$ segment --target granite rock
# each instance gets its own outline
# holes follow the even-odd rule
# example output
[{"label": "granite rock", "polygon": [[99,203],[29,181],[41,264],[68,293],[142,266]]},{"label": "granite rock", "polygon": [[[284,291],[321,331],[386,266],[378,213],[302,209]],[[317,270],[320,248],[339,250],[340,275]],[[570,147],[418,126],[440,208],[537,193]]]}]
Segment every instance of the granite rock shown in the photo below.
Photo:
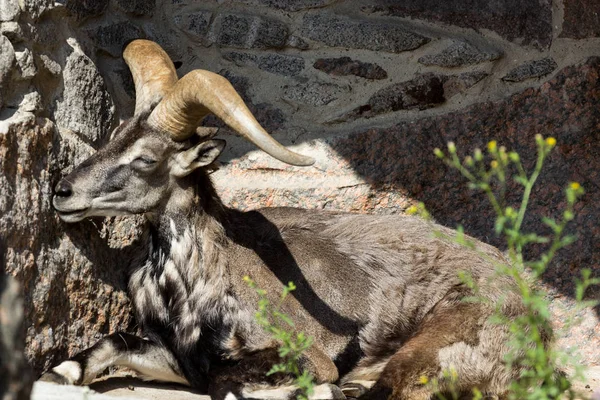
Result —
[{"label": "granite rock", "polygon": [[14,49],[11,43],[4,35],[0,35],[0,110],[4,107],[5,103],[10,96],[9,89],[11,82],[12,73],[15,67],[16,62]]},{"label": "granite rock", "polygon": [[332,47],[363,49],[396,53],[409,50],[413,50],[427,43],[430,39],[401,27],[401,25],[381,22],[373,22],[366,20],[352,19],[329,13],[310,13],[303,18],[302,35],[310,39],[324,43]]},{"label": "granite rock", "polygon": [[3,86],[7,84],[13,69],[15,66],[16,62],[14,49],[11,43],[6,36],[0,34],[0,86]]},{"label": "granite rock", "polygon": [[0,0],[0,21],[12,21],[16,20],[20,13],[20,9],[19,5],[18,0]]},{"label": "granite rock", "polygon": [[255,37],[250,46],[251,48],[266,49],[272,48],[277,49],[285,47],[289,34],[287,25],[282,22],[272,19],[260,18],[256,24],[255,31]]},{"label": "granite rock", "polygon": [[219,70],[219,74],[225,77],[232,85],[245,102],[250,103],[252,100],[250,94],[250,79],[246,76],[236,74],[228,70],[224,69],[220,71]]},{"label": "granite rock", "polygon": [[375,114],[379,114],[387,112],[414,108],[425,109],[441,103],[445,101],[443,86],[443,81],[440,77],[433,74],[423,74],[409,81],[391,85],[378,91],[369,99],[368,103],[371,107],[371,111]]},{"label": "granite rock", "polygon": [[43,69],[49,72],[51,75],[58,76],[62,73],[62,68],[58,62],[56,61],[50,56],[46,54],[40,54],[39,57],[40,63]]},{"label": "granite rock", "polygon": [[293,12],[307,9],[323,7],[328,5],[334,2],[336,0],[250,0],[249,3],[264,6],[266,6]]},{"label": "granite rock", "polygon": [[32,90],[19,97],[19,102],[17,107],[22,113],[22,111],[36,114],[43,110],[42,99],[40,93],[35,90]]},{"label": "granite rock", "polygon": [[360,118],[370,118],[378,115],[400,110],[404,110],[417,109],[422,110],[433,107],[444,102],[446,98],[444,94],[444,86],[445,78],[434,74],[423,74],[404,82],[393,84],[379,90],[368,99],[367,103],[342,116],[335,121],[338,122],[353,120]]},{"label": "granite rock", "polygon": [[301,57],[275,53],[261,54],[254,54],[238,52],[228,52],[223,54],[223,57],[227,60],[231,61],[238,65],[243,66],[245,65],[254,66],[260,69],[272,73],[287,76],[294,76],[299,74],[305,67],[305,60]]},{"label": "granite rock", "polygon": [[526,79],[537,78],[547,75],[554,71],[557,67],[556,61],[549,57],[540,60],[530,61],[515,68],[508,72],[502,79],[502,80],[510,82],[520,82],[526,80]]},{"label": "granite rock", "polygon": [[54,115],[57,126],[61,129],[67,129],[80,135],[91,143],[97,143],[108,135],[112,129],[113,118],[115,113],[115,109],[102,77],[91,59],[75,48],[69,55],[66,60],[63,72],[64,89],[61,95],[56,101]]},{"label": "granite rock", "polygon": [[290,35],[286,44],[287,48],[288,47],[296,48],[302,50],[306,50],[310,48],[310,45],[303,39],[298,36],[294,35]]},{"label": "granite rock", "polygon": [[490,50],[482,50],[470,43],[465,41],[460,41],[454,43],[438,54],[428,55],[419,58],[418,62],[425,65],[432,65],[446,67],[458,67],[468,65],[477,64],[488,61],[495,60],[501,57],[501,52]]},{"label": "granite rock", "polygon": [[120,82],[120,86],[124,91],[130,98],[130,99],[135,100],[135,86],[133,80],[132,74],[128,68],[118,68],[114,71]]},{"label": "granite rock", "polygon": [[213,30],[217,33],[214,34],[214,41],[220,45],[225,46],[250,49],[255,48],[259,49],[276,48],[283,48],[286,44],[289,32],[287,26],[283,23],[275,19],[248,15],[228,14],[219,14],[215,19]]},{"label": "granite rock", "polygon": [[251,29],[252,19],[247,16],[230,14],[228,15],[220,15],[218,19],[220,26],[219,25],[217,36],[215,41],[224,46],[243,47],[251,47],[246,44]]},{"label": "granite rock", "polygon": [[11,42],[16,43],[23,39],[23,29],[19,23],[12,21],[7,22],[0,22],[0,35],[6,36]]},{"label": "granite rock", "polygon": [[262,102],[257,104],[251,103],[249,106],[250,111],[252,112],[258,122],[270,133],[276,133],[285,127],[287,117],[280,108],[270,103]]},{"label": "granite rock", "polygon": [[23,323],[23,299],[19,286],[12,277],[5,275],[4,255],[5,250],[0,242],[0,354],[3,354],[0,358],[0,398],[7,400],[28,400],[33,382],[31,371],[24,355],[24,342],[25,335]]},{"label": "granite rock", "polygon": [[560,37],[579,39],[596,37],[600,37],[600,0],[564,0],[564,18]]},{"label": "granite rock", "polygon": [[314,68],[335,76],[345,76],[352,75],[368,79],[378,80],[387,78],[387,72],[380,66],[374,63],[370,63],[354,60],[349,57],[341,57],[339,58],[323,58],[317,59],[313,65]]},{"label": "granite rock", "polygon": [[67,0],[65,4],[66,9],[68,10],[70,15],[80,22],[90,18],[96,17],[104,13],[108,6],[110,0]]},{"label": "granite rock", "polygon": [[127,21],[103,25],[88,31],[89,36],[95,41],[97,48],[105,51],[113,57],[120,57],[122,53],[123,47],[126,43],[134,39],[141,38],[145,38],[143,31],[137,26]]},{"label": "granite rock", "polygon": [[54,7],[54,0],[19,0],[22,10],[27,13],[29,17],[35,20],[39,19],[42,14]]},{"label": "granite rock", "polygon": [[506,39],[513,41],[518,41],[526,45],[533,45],[539,48],[548,48],[552,42],[552,2],[548,0],[475,0],[471,1],[457,0],[384,0],[379,2],[374,6],[364,6],[363,11],[370,13],[378,13],[384,15],[426,20],[450,24],[472,29],[488,29],[496,32]]},{"label": "granite rock", "polygon": [[342,95],[348,92],[349,88],[340,86],[336,84],[323,82],[312,81],[307,83],[300,83],[292,85],[287,85],[283,87],[283,98],[288,101],[300,103],[315,106],[324,106],[336,100]]},{"label": "granite rock", "polygon": [[35,65],[34,60],[33,54],[31,50],[26,48],[21,51],[15,52],[15,56],[18,70],[19,70],[19,78],[25,80],[33,78],[37,73],[37,69]]},{"label": "granite rock", "polygon": [[126,12],[136,16],[147,16],[152,14],[156,6],[156,0],[117,0],[118,5]]},{"label": "granite rock", "polygon": [[473,72],[467,72],[457,75],[453,75],[445,77],[443,85],[444,87],[444,93],[446,98],[450,98],[459,93],[463,93],[476,84],[485,78],[490,75],[486,72],[477,71]]},{"label": "granite rock", "polygon": [[182,14],[177,14],[175,17],[175,23],[193,36],[195,36],[206,41],[211,19],[213,14],[211,11],[199,10],[201,11],[195,11],[190,13],[186,12]]}]

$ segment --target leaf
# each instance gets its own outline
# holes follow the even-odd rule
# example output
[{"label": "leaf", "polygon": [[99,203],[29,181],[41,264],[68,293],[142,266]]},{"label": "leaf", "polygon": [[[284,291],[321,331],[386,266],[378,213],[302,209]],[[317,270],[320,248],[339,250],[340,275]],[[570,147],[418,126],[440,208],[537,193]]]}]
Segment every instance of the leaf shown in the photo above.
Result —
[{"label": "leaf", "polygon": [[562,238],[561,239],[561,244],[564,248],[564,246],[568,246],[573,243],[577,241],[577,239],[578,239],[576,235],[566,235]]},{"label": "leaf", "polygon": [[528,179],[525,177],[517,175],[515,175],[513,179],[514,179],[514,181],[522,185],[522,186],[526,186],[528,183]]},{"label": "leaf", "polygon": [[496,235],[499,235],[503,231],[505,223],[507,222],[507,218],[504,216],[498,216],[495,223],[495,231]]},{"label": "leaf", "polygon": [[552,229],[554,233],[556,233],[560,231],[560,227],[559,226],[554,219],[543,217],[542,220],[543,223],[548,226]]},{"label": "leaf", "polygon": [[293,327],[294,327],[294,324],[291,318],[285,314],[277,311],[278,312],[274,312],[273,315],[281,320],[281,321],[285,322],[288,326]]},{"label": "leaf", "polygon": [[271,367],[271,369],[265,374],[268,376],[272,375],[273,374],[283,372],[287,372],[285,366],[282,364],[276,364]]}]

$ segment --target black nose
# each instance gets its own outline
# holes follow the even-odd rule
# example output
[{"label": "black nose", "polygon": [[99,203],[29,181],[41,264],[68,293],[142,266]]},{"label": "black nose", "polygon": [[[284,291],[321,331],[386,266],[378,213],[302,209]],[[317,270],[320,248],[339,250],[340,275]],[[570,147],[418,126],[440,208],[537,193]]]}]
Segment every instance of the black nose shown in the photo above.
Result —
[{"label": "black nose", "polygon": [[55,190],[55,195],[61,197],[70,197],[72,194],[72,187],[70,183],[64,180],[62,180],[56,185]]}]

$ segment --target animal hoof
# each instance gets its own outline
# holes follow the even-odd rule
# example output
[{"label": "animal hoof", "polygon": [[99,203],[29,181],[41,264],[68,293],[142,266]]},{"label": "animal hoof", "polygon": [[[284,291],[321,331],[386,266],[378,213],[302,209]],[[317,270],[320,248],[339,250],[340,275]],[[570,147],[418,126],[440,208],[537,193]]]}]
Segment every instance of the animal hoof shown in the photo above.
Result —
[{"label": "animal hoof", "polygon": [[344,394],[339,387],[333,384],[322,384],[314,387],[314,392],[310,397],[309,395],[309,400],[342,400],[346,399]]},{"label": "animal hoof", "polygon": [[349,399],[356,399],[363,395],[369,391],[369,387],[357,382],[349,382],[342,385],[341,390],[344,395]]}]

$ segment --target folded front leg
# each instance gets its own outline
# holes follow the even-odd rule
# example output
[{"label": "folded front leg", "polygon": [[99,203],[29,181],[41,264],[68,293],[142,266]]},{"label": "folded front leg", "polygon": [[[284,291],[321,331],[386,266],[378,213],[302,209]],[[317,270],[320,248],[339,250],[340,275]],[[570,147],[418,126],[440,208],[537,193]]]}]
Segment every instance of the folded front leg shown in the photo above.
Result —
[{"label": "folded front leg", "polygon": [[[227,362],[214,367],[211,372],[209,387],[209,394],[213,400],[254,399],[296,399],[299,389],[293,385],[293,375],[286,373],[278,373],[267,375],[273,365],[281,363],[281,359],[276,348],[268,348],[247,354],[240,360]],[[338,372],[334,363],[323,353],[315,347],[311,347],[299,360],[300,368],[309,372],[313,377],[316,384],[314,395],[309,398],[318,399],[343,399],[344,397],[340,389],[332,383],[338,379]]]},{"label": "folded front leg", "polygon": [[166,348],[151,341],[126,333],[116,333],[103,338],[93,346],[79,353],[70,359],[62,363],[43,374],[40,380],[66,384],[73,384],[78,385],[89,384],[94,378],[108,367],[113,366],[123,366],[134,370],[140,374],[142,379],[189,384],[183,375],[173,354]]}]

